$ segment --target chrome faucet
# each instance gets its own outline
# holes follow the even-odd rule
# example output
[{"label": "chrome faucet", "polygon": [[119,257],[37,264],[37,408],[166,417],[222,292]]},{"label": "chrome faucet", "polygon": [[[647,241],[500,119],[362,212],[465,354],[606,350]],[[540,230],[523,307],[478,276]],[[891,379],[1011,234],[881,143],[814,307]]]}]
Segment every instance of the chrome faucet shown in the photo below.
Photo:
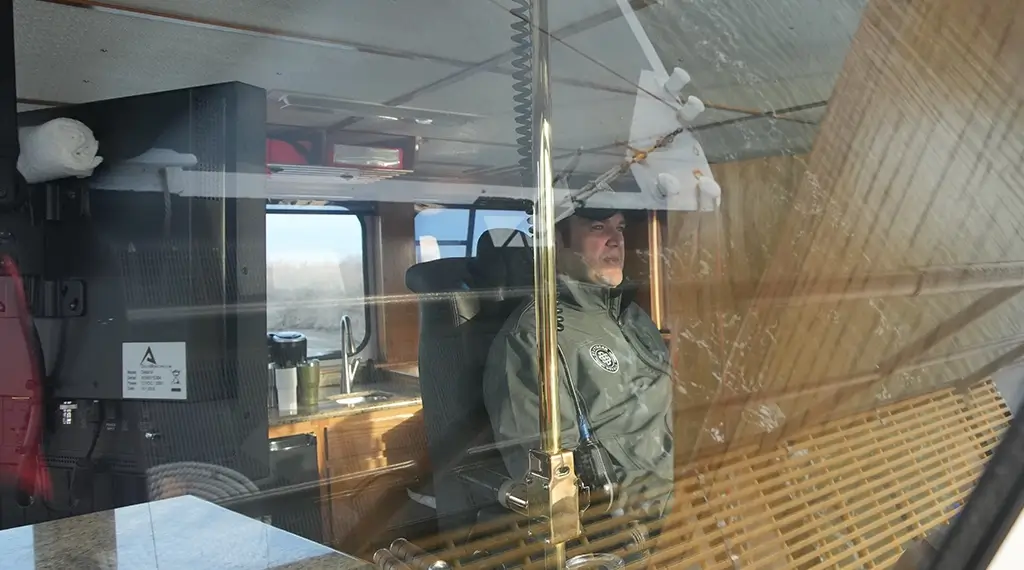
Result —
[{"label": "chrome faucet", "polygon": [[342,364],[341,391],[344,395],[352,393],[353,383],[357,372],[362,363],[361,359],[355,358],[355,346],[352,339],[352,326],[350,317],[346,315],[341,318],[341,336]]}]

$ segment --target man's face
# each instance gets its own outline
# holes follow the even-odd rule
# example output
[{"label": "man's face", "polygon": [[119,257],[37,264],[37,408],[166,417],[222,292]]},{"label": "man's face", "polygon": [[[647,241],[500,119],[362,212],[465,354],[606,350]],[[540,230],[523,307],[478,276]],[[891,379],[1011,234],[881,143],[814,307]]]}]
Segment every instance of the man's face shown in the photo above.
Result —
[{"label": "man's face", "polygon": [[572,277],[594,283],[615,287],[623,282],[625,219],[621,213],[616,213],[605,220],[596,221],[578,216],[572,216],[566,221],[568,225],[568,244],[562,243],[563,247],[573,254],[568,261],[568,266],[562,265]]}]

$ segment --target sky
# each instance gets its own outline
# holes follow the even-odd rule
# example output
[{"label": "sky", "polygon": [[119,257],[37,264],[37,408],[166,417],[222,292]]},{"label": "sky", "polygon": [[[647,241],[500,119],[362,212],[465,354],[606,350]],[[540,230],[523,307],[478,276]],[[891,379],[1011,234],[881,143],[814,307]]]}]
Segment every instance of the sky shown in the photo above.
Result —
[{"label": "sky", "polygon": [[362,225],[355,215],[333,214],[310,214],[272,213],[267,216],[267,258],[269,263],[279,261],[334,262],[350,256],[361,257],[363,248]]}]

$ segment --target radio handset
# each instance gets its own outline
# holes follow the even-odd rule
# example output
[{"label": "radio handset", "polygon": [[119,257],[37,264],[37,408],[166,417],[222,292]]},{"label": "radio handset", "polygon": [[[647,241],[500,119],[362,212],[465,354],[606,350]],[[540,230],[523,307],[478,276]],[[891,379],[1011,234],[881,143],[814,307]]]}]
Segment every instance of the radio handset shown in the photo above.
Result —
[{"label": "radio handset", "polygon": [[597,507],[600,512],[610,512],[615,501],[615,480],[613,476],[614,470],[610,456],[606,449],[594,435],[585,406],[573,380],[563,353],[559,347],[559,357],[563,368],[570,395],[573,401],[580,441],[573,453],[577,475],[582,485],[590,492],[590,509]]}]

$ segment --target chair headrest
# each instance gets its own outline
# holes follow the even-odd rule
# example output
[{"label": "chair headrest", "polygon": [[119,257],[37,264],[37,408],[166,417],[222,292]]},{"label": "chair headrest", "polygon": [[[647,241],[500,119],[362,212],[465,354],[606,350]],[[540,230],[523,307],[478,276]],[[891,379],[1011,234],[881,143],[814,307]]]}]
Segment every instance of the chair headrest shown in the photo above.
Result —
[{"label": "chair headrest", "polygon": [[532,285],[533,275],[533,254],[525,232],[505,228],[485,231],[477,243],[477,258],[444,258],[412,265],[406,272],[406,285],[413,293],[431,293],[454,292],[473,290],[498,292],[511,288],[528,287]]},{"label": "chair headrest", "polygon": [[466,258],[443,258],[435,260],[416,264],[408,268],[405,276],[407,289],[415,293],[436,293],[458,291],[468,289],[468,283],[469,276]]},{"label": "chair headrest", "polygon": [[526,234],[522,231],[509,228],[496,228],[484,232],[477,241],[476,253],[477,257],[486,257],[492,255],[496,249],[502,249],[529,248],[529,241]]},{"label": "chair headrest", "polygon": [[491,289],[502,290],[531,286],[533,279],[533,252],[525,233],[518,230],[496,229],[485,232],[478,241],[477,250],[477,257],[470,261],[468,269],[473,289]]}]

